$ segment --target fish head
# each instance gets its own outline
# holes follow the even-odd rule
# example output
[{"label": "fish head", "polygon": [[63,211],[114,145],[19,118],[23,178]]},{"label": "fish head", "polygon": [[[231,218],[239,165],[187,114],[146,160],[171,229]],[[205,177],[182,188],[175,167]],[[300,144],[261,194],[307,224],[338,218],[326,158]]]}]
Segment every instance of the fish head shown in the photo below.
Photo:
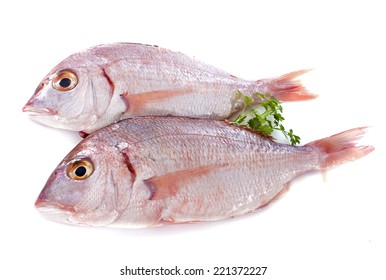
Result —
[{"label": "fish head", "polygon": [[86,141],[90,136],[83,141],[72,151],[68,154],[52,173],[34,205],[42,215],[49,219],[57,222],[74,224],[78,225],[101,226],[106,226],[112,223],[119,218],[129,205],[134,177],[132,173],[127,167],[125,163],[125,158],[113,147],[108,147],[102,143],[94,144]]},{"label": "fish head", "polygon": [[48,126],[70,130],[79,131],[84,131],[91,126],[103,115],[110,103],[112,97],[113,85],[111,81],[103,69],[94,58],[81,53],[77,53],[64,60],[59,64],[40,82],[33,95],[23,108],[23,111],[29,114],[33,120]]}]

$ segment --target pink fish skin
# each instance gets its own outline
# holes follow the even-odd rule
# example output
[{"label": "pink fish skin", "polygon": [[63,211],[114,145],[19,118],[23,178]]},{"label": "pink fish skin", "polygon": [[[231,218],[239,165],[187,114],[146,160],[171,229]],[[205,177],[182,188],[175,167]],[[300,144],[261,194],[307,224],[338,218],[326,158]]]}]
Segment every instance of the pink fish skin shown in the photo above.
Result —
[{"label": "pink fish skin", "polygon": [[370,146],[359,146],[355,144],[365,133],[366,128],[356,128],[301,146],[291,146],[277,143],[266,137],[252,131],[231,125],[223,121],[181,118],[145,117],[125,120],[101,129],[88,136],[68,154],[53,172],[35,203],[36,208],[51,220],[80,225],[127,227],[131,228],[148,227],[174,223],[181,223],[218,220],[241,215],[255,210],[267,204],[285,190],[292,179],[309,171],[322,170],[362,157],[374,149]]},{"label": "pink fish skin", "polygon": [[304,100],[316,97],[306,90],[296,78],[308,70],[303,70],[287,74],[280,77],[255,81],[248,81],[237,78],[223,71],[182,54],[155,46],[127,43],[118,43],[96,46],[68,57],[51,70],[39,85],[33,95],[23,108],[23,111],[29,113],[34,120],[49,126],[88,133],[120,120],[137,116],[179,116],[223,120],[241,109],[243,105],[239,97],[238,90],[249,96],[256,92],[269,93],[284,101]]}]

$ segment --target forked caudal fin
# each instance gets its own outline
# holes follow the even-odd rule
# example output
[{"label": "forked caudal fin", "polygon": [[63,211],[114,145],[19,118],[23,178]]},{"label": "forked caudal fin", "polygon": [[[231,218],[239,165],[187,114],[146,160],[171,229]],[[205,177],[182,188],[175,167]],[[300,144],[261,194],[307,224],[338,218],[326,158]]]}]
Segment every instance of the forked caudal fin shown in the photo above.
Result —
[{"label": "forked caudal fin", "polygon": [[316,147],[321,150],[325,157],[319,169],[325,169],[350,161],[357,159],[366,155],[374,150],[374,146],[364,145],[357,145],[357,141],[363,137],[366,132],[368,128],[366,127],[362,127],[360,128],[356,128],[339,133],[326,138],[325,138],[308,143],[306,146],[311,146]]},{"label": "forked caudal fin", "polygon": [[267,89],[267,92],[276,98],[281,101],[299,101],[313,99],[317,97],[317,95],[311,93],[302,85],[301,81],[295,79],[301,75],[306,73],[311,70],[300,70],[298,71],[291,72],[275,78],[264,79],[257,82],[262,82]]}]

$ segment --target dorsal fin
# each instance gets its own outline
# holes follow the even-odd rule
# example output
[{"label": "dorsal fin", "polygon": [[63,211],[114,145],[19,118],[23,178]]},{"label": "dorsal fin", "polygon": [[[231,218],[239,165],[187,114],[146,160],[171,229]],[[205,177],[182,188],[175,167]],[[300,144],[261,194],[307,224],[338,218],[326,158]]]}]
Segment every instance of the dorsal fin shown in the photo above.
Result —
[{"label": "dorsal fin", "polygon": [[235,125],[233,124],[228,120],[227,119],[223,121],[230,126],[234,126],[239,128],[253,133],[259,136],[259,137],[270,141],[274,141],[276,139],[270,135],[265,134],[261,132],[257,131],[243,125]]}]

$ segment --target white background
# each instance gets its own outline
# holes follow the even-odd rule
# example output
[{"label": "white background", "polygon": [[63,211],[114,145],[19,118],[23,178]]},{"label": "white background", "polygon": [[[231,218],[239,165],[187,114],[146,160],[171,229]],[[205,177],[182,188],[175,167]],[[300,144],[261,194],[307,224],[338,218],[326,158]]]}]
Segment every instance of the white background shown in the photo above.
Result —
[{"label": "white background", "polygon": [[[148,268],[171,267],[212,269],[216,266],[268,266],[267,274],[260,279],[386,279],[385,263],[386,259],[386,198],[384,174],[385,147],[384,128],[385,64],[385,10],[379,1],[263,1],[158,1],[15,1],[3,1],[0,5],[1,51],[1,162],[0,214],[1,218],[0,261],[0,279],[154,279],[158,278],[119,276],[119,270],[126,265],[131,268],[142,266]],[[302,144],[354,127],[371,125],[373,129],[367,141],[376,146],[375,152],[362,159],[330,170],[325,174],[313,173],[294,180],[288,193],[281,199],[258,213],[219,222],[138,230],[81,227],[58,224],[44,219],[34,208],[33,204],[48,177],[59,162],[80,140],[77,134],[44,127],[33,122],[20,111],[43,77],[59,62],[72,53],[94,45],[111,42],[136,42],[154,44],[190,55],[245,79],[255,79],[280,75],[287,72],[307,68],[315,69],[304,78],[304,83],[320,97],[313,101],[283,104],[286,124],[302,137]],[[216,276],[220,279],[245,279],[249,277]],[[210,272],[203,277],[184,277],[188,279],[209,279]]]}]

